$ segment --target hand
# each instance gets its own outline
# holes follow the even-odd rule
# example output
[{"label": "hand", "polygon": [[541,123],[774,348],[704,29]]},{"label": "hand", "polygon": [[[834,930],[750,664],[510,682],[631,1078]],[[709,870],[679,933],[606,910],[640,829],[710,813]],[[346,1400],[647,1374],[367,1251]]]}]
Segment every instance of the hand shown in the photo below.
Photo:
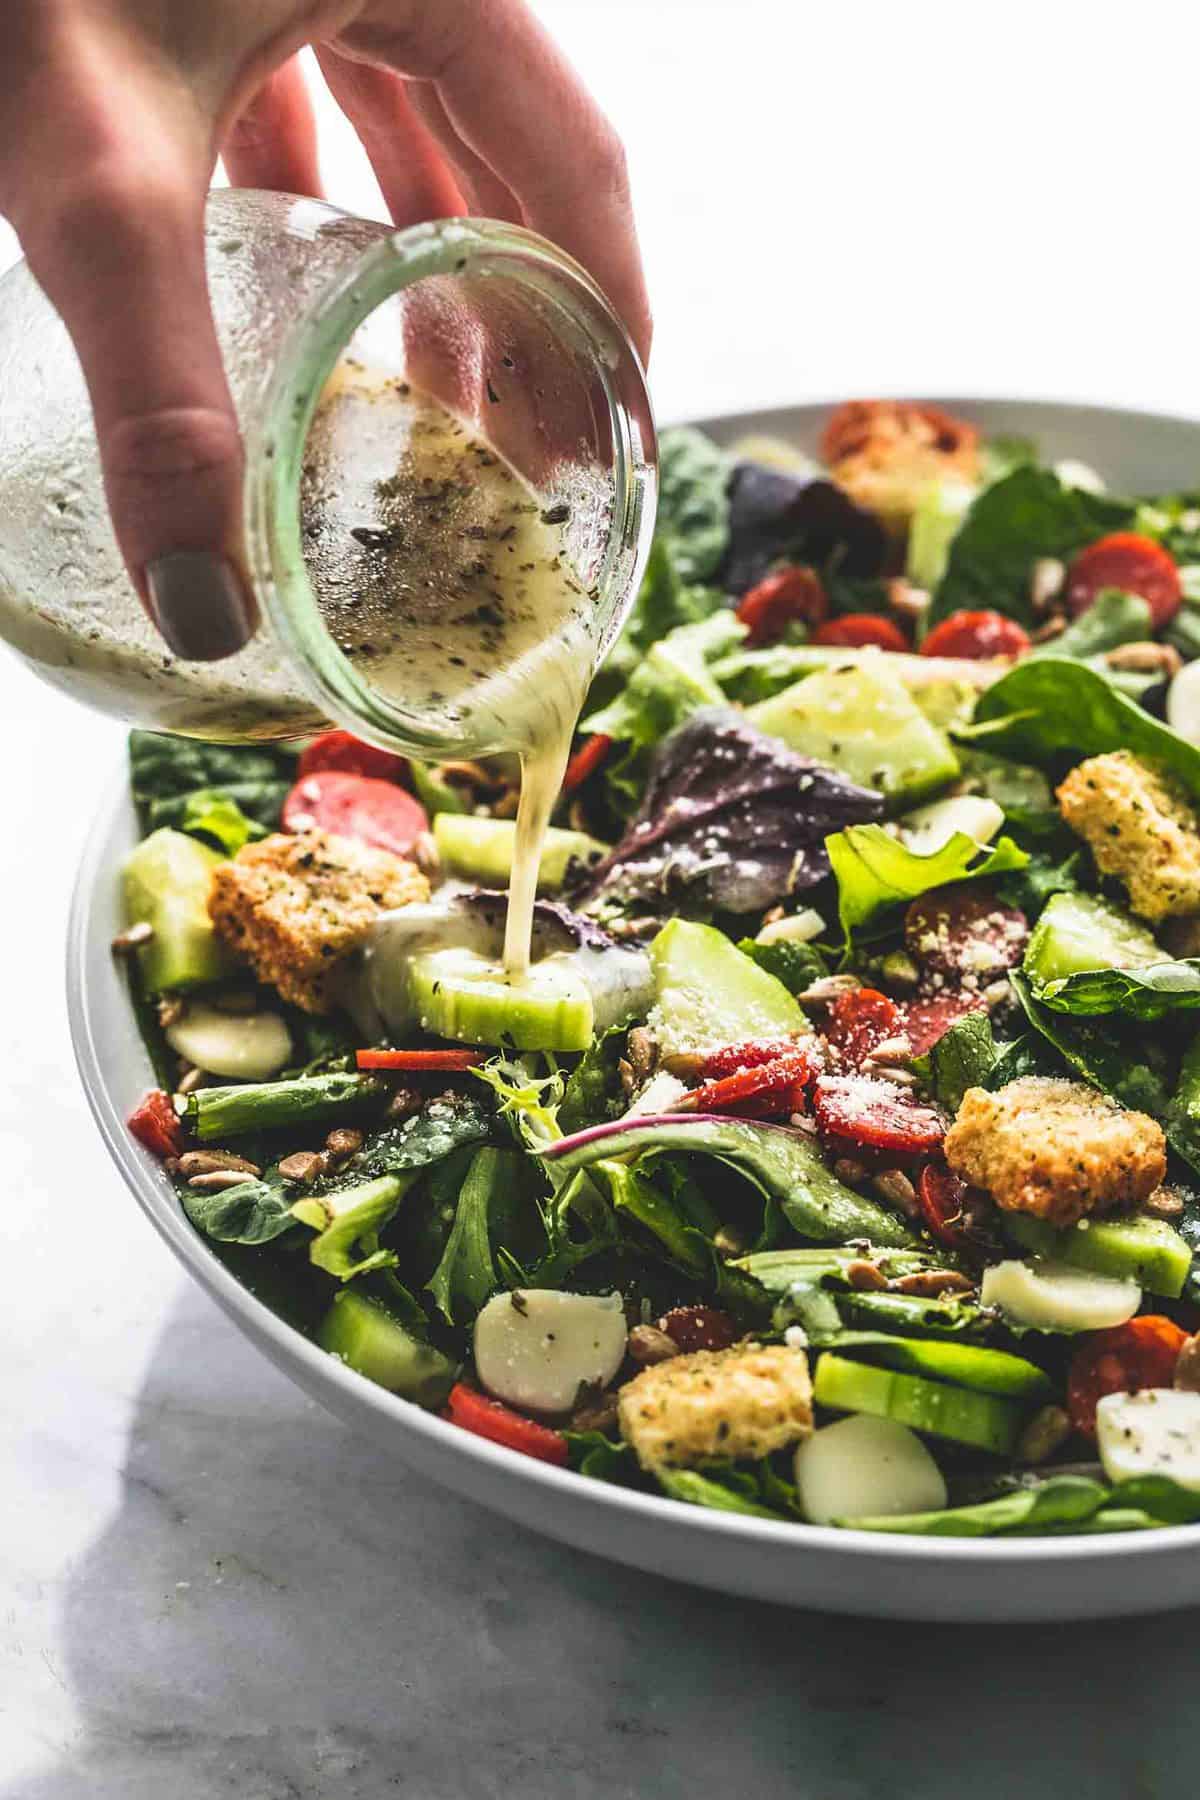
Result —
[{"label": "hand", "polygon": [[467,211],[525,224],[551,238],[587,266],[624,318],[643,357],[649,352],[650,324],[622,150],[607,122],[522,0],[182,0],[5,0],[0,9],[0,209],[15,227],[32,270],[67,323],[87,379],[116,539],[148,612],[176,655],[209,661],[233,653],[252,635],[255,617],[242,546],[242,447],[209,307],[203,257],[204,199],[219,152],[234,183],[319,193],[315,132],[306,90],[293,56],[306,43],[314,44],[325,79],[365,146],[396,225]]}]

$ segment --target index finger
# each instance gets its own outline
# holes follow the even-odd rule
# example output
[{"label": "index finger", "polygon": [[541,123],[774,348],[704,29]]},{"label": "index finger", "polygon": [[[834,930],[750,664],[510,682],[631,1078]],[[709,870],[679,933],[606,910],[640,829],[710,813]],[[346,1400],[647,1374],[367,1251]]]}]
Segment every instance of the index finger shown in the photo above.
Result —
[{"label": "index finger", "polygon": [[404,0],[378,0],[348,36],[349,43],[407,75],[432,82],[453,132],[517,197],[529,224],[573,255],[595,278],[627,325],[644,362],[650,350],[651,321],[623,147],[619,137],[570,64],[522,0],[461,0],[453,6],[431,8]]}]

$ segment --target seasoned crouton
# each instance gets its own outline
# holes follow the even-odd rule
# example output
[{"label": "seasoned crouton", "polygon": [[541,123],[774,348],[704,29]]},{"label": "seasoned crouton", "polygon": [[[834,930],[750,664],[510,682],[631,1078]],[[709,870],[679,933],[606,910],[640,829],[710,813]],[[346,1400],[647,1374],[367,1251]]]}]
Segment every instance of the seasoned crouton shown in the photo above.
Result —
[{"label": "seasoned crouton", "polygon": [[647,1367],[620,1391],[618,1402],[619,1427],[644,1468],[698,1465],[716,1458],[760,1458],[808,1436],[812,1429],[812,1391],[807,1358],[803,1350],[749,1343],[721,1351],[698,1351]]},{"label": "seasoned crouton", "polygon": [[1124,750],[1085,759],[1068,775],[1056,793],[1066,823],[1089,844],[1101,872],[1120,878],[1127,888],[1132,910],[1149,921],[1200,912],[1200,819],[1182,788],[1167,774]]},{"label": "seasoned crouton", "polygon": [[1165,1136],[1157,1122],[1143,1113],[1122,1109],[1114,1100],[1084,1084],[1065,1079],[1027,1075],[994,1092],[969,1088],[943,1144],[948,1165],[968,1182],[989,1192],[1002,1209],[1031,1213],[1061,1228],[1074,1224],[1085,1214],[1141,1204],[1166,1177]]},{"label": "seasoned crouton", "polygon": [[215,868],[209,898],[209,911],[219,936],[253,967],[258,979],[277,988],[282,997],[311,1013],[325,1012],[332,1007],[331,978],[341,958],[359,944],[380,912],[429,898],[429,884],[413,863],[356,841],[313,830],[296,834],[279,834],[244,847],[234,859]]},{"label": "seasoned crouton", "polygon": [[975,427],[951,416],[937,407],[908,402],[875,400],[846,403],[835,410],[823,434],[822,451],[835,481],[860,505],[878,514],[893,531],[904,531],[923,493],[934,483],[949,478],[968,483],[979,478],[979,433]]}]

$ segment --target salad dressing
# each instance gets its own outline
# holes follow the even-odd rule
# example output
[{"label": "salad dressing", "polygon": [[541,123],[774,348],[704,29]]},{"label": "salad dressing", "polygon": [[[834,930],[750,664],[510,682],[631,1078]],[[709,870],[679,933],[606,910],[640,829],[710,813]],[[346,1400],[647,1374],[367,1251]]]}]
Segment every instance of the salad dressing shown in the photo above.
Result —
[{"label": "salad dressing", "polygon": [[508,976],[519,981],[528,969],[539,859],[595,656],[595,598],[575,576],[565,540],[572,510],[567,502],[546,503],[498,451],[455,415],[401,381],[384,381],[349,361],[341,366],[325,391],[309,437],[301,506],[306,564],[325,625],[360,677],[413,719],[414,729],[517,755],[521,779],[504,954]]}]

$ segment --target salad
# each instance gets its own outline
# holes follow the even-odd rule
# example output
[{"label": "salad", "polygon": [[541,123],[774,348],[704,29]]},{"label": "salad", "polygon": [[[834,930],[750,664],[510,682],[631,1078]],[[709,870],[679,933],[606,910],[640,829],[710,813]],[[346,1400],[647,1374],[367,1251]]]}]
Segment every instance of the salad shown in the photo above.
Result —
[{"label": "salad", "polygon": [[970,422],[915,403],[857,402],[828,419],[821,464],[761,436],[727,451],[690,428],[664,434],[658,534],[635,609],[584,710],[543,857],[529,977],[509,982],[501,960],[518,775],[507,759],[419,766],[333,730],[296,751],[130,735],[131,787],[144,834],[121,872],[128,925],[116,941],[157,1081],[128,1120],[214,1252],[267,1304],[360,1375],[512,1451],[604,1480],[751,1517],[927,1535],[1126,1532],[1200,1520],[1200,562],[1200,495],[1120,496],[1082,463],[1044,465],[1032,443],[985,441]]}]

